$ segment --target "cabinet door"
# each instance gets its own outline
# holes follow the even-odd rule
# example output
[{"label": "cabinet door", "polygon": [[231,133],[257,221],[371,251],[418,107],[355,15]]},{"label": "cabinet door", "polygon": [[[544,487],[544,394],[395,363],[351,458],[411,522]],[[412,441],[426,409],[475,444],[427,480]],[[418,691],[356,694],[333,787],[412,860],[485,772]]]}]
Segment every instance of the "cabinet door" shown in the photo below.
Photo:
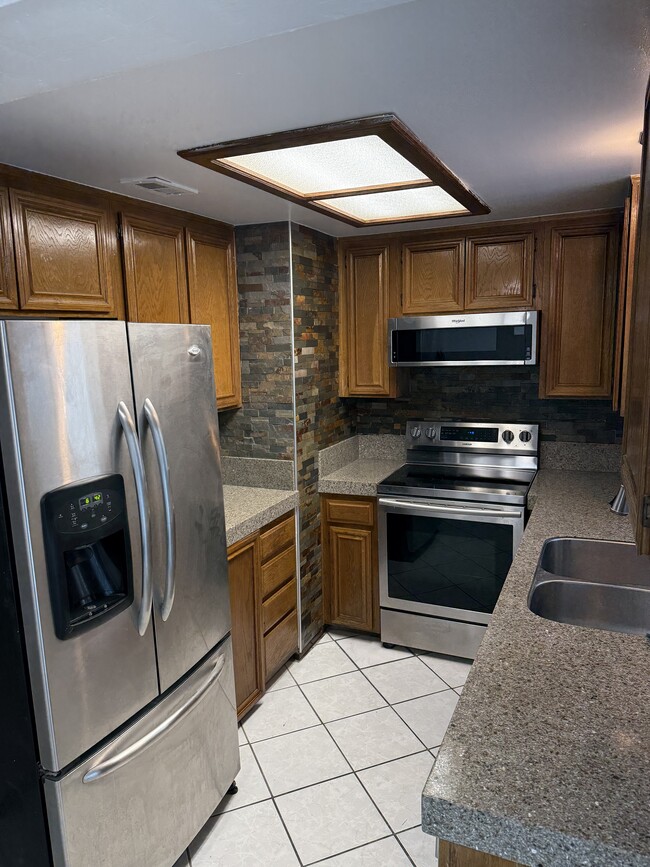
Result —
[{"label": "cabinet door", "polygon": [[190,228],[186,232],[190,321],[196,324],[207,324],[211,326],[214,367],[218,410],[241,406],[241,376],[237,287],[234,257],[234,237],[224,238],[200,229]]},{"label": "cabinet door", "polygon": [[122,235],[124,266],[129,320],[137,322],[185,323],[189,321],[183,226],[170,222],[155,221],[135,214],[122,214]]},{"label": "cabinet door", "polygon": [[10,194],[20,305],[22,310],[50,312],[66,311],[87,314],[116,315],[116,295],[121,291],[116,219],[108,204],[66,200],[35,193],[11,189]]},{"label": "cabinet door", "polygon": [[8,189],[0,187],[0,312],[18,309],[18,298],[11,222]]},{"label": "cabinet door", "polygon": [[343,316],[342,327],[342,360],[347,363],[347,369],[342,371],[342,379],[348,384],[342,393],[352,396],[391,395],[391,377],[388,362],[387,335],[387,321],[389,317],[389,245],[383,245],[357,249],[348,249],[345,258],[345,284],[341,302]]},{"label": "cabinet door", "polygon": [[373,606],[373,553],[372,548],[373,534],[370,529],[329,525],[327,538],[329,597],[329,623],[370,631],[374,629]]},{"label": "cabinet door", "polygon": [[515,309],[531,306],[533,297],[533,269],[534,237],[532,232],[515,235],[509,235],[473,238],[467,239],[467,268],[465,302],[465,310],[486,310]]},{"label": "cabinet door", "polygon": [[415,315],[445,313],[452,313],[463,309],[464,267],[465,241],[461,238],[444,241],[427,241],[405,244],[402,249],[402,313]]},{"label": "cabinet door", "polygon": [[524,867],[517,863],[494,855],[468,848],[440,839],[439,844],[439,856],[438,861],[439,867]]},{"label": "cabinet door", "polygon": [[239,718],[259,699],[264,689],[264,678],[261,631],[261,602],[259,586],[260,565],[259,560],[259,538],[256,534],[230,546],[228,550],[228,564],[232,626],[233,653],[237,709]]},{"label": "cabinet door", "polygon": [[617,265],[618,229],[615,224],[586,226],[552,227],[551,234],[548,292],[543,317],[543,370],[541,376],[544,397],[580,397],[609,398],[612,393],[612,368]]},{"label": "cabinet door", "polygon": [[634,277],[633,307],[631,316],[629,361],[623,447],[623,477],[630,509],[630,521],[634,529],[638,554],[650,554],[650,328],[650,161],[649,157],[650,121],[650,85],[646,97],[646,106],[641,177],[640,209],[637,236],[637,253]]}]

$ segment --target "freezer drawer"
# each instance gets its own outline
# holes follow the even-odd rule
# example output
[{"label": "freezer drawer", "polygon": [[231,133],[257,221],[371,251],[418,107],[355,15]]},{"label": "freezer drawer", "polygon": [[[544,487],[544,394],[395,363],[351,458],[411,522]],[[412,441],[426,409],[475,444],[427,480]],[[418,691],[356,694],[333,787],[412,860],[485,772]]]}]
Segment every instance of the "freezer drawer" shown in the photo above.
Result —
[{"label": "freezer drawer", "polygon": [[55,867],[165,867],[174,863],[205,823],[238,773],[239,759],[231,640],[229,636],[192,674],[144,716],[97,753],[57,781],[45,780],[45,793],[52,838]]}]

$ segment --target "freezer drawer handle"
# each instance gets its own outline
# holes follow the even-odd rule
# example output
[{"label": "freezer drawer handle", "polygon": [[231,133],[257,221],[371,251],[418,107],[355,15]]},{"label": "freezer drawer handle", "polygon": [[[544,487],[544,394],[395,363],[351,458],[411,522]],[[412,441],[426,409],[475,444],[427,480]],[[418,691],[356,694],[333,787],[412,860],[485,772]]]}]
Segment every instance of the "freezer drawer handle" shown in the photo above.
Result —
[{"label": "freezer drawer handle", "polygon": [[151,400],[147,397],[144,402],[144,413],[151,430],[160,474],[163,502],[167,546],[166,550],[167,562],[164,595],[161,606],[161,615],[163,622],[168,619],[173,605],[175,592],[175,574],[176,556],[175,515],[172,497],[167,452],[159,416]]},{"label": "freezer drawer handle", "polygon": [[150,544],[150,520],[146,480],[142,455],[134,422],[128,407],[123,400],[119,402],[118,409],[118,415],[126,441],[132,465],[137,497],[142,549],[142,578],[141,601],[137,627],[140,635],[144,635],[147,629],[151,615],[152,599],[152,590]]},{"label": "freezer drawer handle", "polygon": [[192,696],[165,719],[141,738],[120,752],[87,771],[83,778],[83,783],[90,783],[101,779],[109,775],[125,765],[144,751],[183,719],[200,702],[212,685],[219,677],[224,667],[227,656],[223,653],[214,664],[205,678]]}]

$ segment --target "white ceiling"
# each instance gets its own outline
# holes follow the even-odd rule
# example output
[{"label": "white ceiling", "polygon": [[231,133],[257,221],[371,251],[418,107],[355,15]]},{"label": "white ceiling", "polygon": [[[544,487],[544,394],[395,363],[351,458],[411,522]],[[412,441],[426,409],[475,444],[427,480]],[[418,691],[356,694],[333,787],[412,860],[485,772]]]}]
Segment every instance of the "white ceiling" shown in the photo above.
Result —
[{"label": "white ceiling", "polygon": [[[621,205],[628,175],[639,168],[644,91],[650,67],[650,8],[646,0],[321,0],[127,0],[22,0],[0,10],[0,113],[0,161],[213,216],[236,224],[292,219],[337,235],[359,231],[178,158],[176,150],[219,141],[383,112],[394,112],[493,209],[488,220]],[[167,199],[120,185],[120,178],[158,175],[198,189],[200,194]]]}]

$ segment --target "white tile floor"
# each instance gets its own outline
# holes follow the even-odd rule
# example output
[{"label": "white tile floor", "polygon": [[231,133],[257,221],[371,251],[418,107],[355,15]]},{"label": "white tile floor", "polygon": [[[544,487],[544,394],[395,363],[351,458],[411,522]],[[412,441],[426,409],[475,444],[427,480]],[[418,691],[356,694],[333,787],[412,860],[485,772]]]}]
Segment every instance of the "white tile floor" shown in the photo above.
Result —
[{"label": "white tile floor", "polygon": [[420,796],[470,668],[470,663],[398,648],[385,648],[378,639],[331,631],[302,660],[291,662],[279,675],[240,728],[241,771],[237,779],[239,793],[225,798],[189,850],[190,867],[302,867],[313,864],[334,867],[435,867],[434,839],[420,830]]}]

